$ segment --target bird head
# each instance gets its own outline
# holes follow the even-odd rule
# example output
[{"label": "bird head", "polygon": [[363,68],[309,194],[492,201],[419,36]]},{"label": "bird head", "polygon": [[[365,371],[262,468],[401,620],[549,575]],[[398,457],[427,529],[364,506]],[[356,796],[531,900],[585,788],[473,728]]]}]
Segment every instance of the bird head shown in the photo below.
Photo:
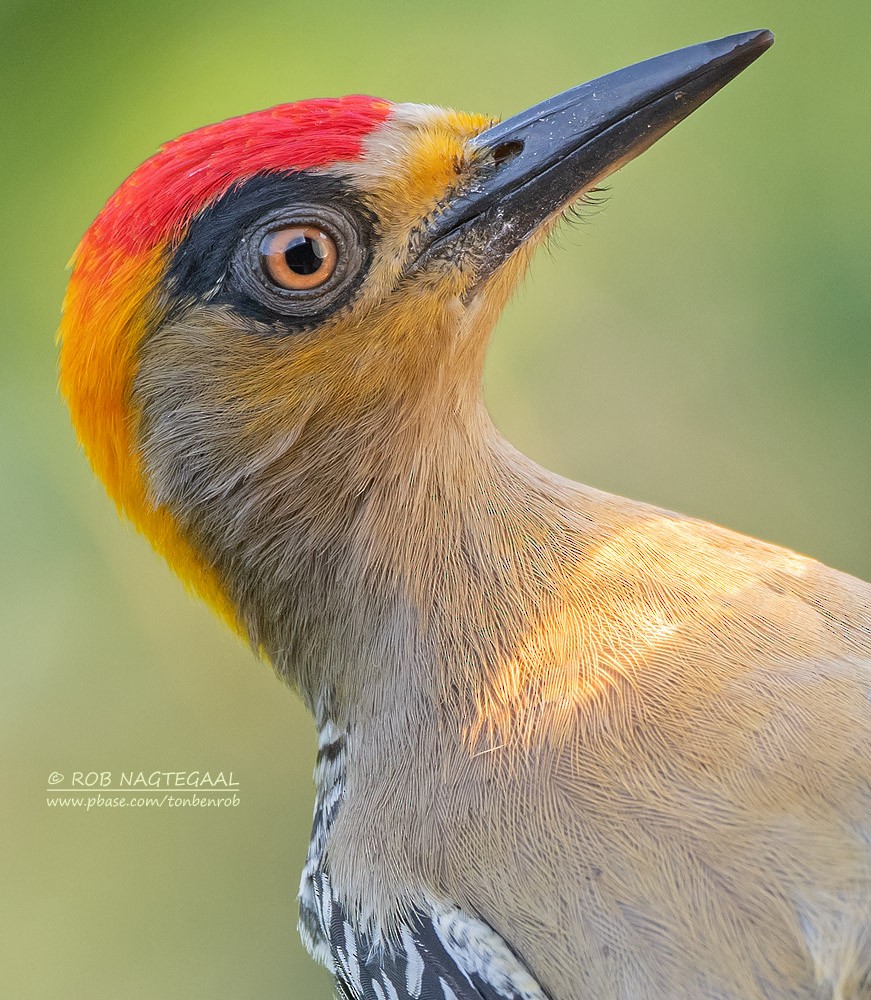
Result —
[{"label": "bird head", "polygon": [[[320,560],[320,578],[334,579],[340,568],[329,558],[331,540],[361,514],[360,499],[378,482],[394,501],[414,477],[424,480],[448,442],[453,459],[488,424],[479,398],[484,354],[491,328],[533,254],[567,209],[603,178],[648,147],[755,59],[772,41],[768,32],[755,32],[681,50],[585,84],[500,123],[481,116],[358,96],[287,104],[208,126],[166,144],[121,184],[76,250],[62,321],[60,383],[85,451],[112,498],[184,579],[234,625],[271,653],[256,607],[270,589],[262,567],[288,581],[303,563]],[[371,531],[366,546],[380,544]]]}]

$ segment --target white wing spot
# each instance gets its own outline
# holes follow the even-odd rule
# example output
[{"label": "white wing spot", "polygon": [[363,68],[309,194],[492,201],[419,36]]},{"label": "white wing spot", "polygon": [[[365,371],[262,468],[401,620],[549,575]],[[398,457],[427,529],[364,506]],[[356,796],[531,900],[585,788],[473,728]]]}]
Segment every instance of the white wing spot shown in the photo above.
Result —
[{"label": "white wing spot", "polygon": [[407,960],[406,975],[406,987],[411,997],[420,997],[422,989],[422,983],[424,971],[424,962],[407,928],[403,927],[401,932],[402,942]]},{"label": "white wing spot", "polygon": [[389,981],[385,981],[385,985],[387,992],[388,996],[388,1000],[400,1000],[396,989],[394,985]]},{"label": "white wing spot", "polygon": [[322,917],[326,934],[328,935],[332,920],[332,891],[328,877],[325,873],[323,877],[322,893],[321,897]]},{"label": "white wing spot", "polygon": [[351,977],[353,982],[360,982],[361,978],[359,962],[357,954],[355,935],[353,929],[348,921],[344,921],[344,941],[347,954],[347,970]]},{"label": "white wing spot", "polygon": [[459,969],[469,976],[474,975],[492,987],[499,995],[512,1000],[546,1000],[545,994],[535,979],[496,931],[485,923],[456,908],[433,904],[431,910],[432,924],[442,944]]},{"label": "white wing spot", "polygon": [[457,1000],[456,995],[450,986],[440,976],[440,983],[445,1000]]}]

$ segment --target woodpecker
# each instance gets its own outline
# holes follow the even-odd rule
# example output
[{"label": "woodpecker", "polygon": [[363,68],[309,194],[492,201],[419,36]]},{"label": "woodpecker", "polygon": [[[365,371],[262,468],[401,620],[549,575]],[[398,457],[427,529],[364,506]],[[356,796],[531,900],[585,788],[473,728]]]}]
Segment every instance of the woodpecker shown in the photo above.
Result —
[{"label": "woodpecker", "polygon": [[211,125],[170,142],[121,184],[76,251],[61,327],[60,385],[87,456],[119,507],[179,573],[305,699],[318,730],[315,819],[300,890],[300,932],[311,954],[331,971],[344,1000],[774,1000],[871,998],[871,586],[792,552],[705,523],[570,482],[537,466],[498,435],[482,403],[482,369],[490,331],[536,250],[577,200],[676,125],[770,46],[772,34],[759,30],[672,52],[578,87],[506,120],[357,96],[289,104]]}]

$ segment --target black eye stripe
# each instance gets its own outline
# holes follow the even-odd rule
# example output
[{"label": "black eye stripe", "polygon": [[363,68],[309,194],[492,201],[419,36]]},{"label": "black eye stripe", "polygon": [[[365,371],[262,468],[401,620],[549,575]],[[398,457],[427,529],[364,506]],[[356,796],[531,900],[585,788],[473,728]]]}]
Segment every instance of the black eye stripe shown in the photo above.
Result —
[{"label": "black eye stripe", "polygon": [[[187,309],[198,300],[217,305],[229,305],[240,313],[273,325],[280,324],[290,331],[317,323],[346,304],[358,289],[368,269],[372,244],[377,232],[377,220],[348,181],[341,178],[304,173],[258,175],[235,187],[196,217],[174,252],[165,281],[171,308]],[[298,316],[265,302],[250,282],[241,279],[239,263],[241,245],[255,234],[263,220],[299,204],[309,204],[342,213],[355,228],[362,253],[357,271],[340,293],[332,297],[321,311],[311,309]]]}]

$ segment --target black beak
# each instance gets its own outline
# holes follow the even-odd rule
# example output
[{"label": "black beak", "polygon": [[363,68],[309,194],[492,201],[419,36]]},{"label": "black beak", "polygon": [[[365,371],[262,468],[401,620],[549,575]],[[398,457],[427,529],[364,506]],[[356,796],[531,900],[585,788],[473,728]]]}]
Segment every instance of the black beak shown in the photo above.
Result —
[{"label": "black beak", "polygon": [[486,278],[541,226],[610,174],[644,151],[747,67],[774,43],[772,32],[761,29],[689,47],[636,64],[564,92],[484,131],[468,143],[477,161],[474,178],[425,229],[421,261],[472,256],[478,280]]}]

